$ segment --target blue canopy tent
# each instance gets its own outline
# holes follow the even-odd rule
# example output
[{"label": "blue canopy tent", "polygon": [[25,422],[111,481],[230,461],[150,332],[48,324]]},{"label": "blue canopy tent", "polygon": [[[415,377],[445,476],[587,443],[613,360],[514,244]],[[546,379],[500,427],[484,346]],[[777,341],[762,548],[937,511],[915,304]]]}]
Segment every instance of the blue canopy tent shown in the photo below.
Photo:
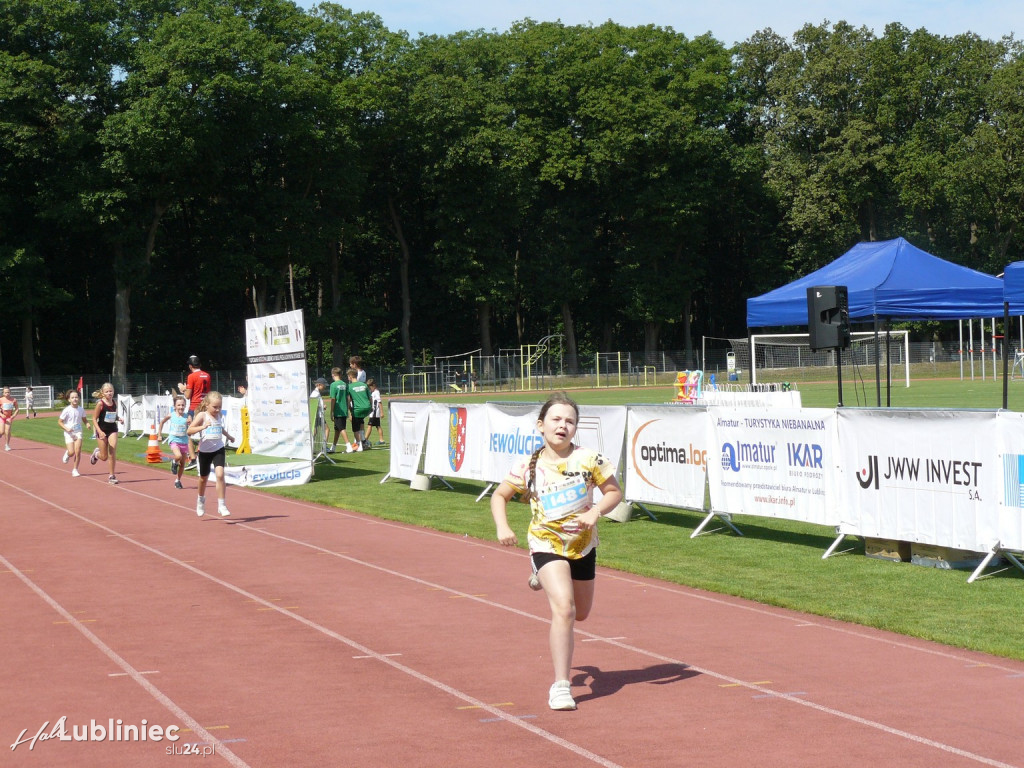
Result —
[{"label": "blue canopy tent", "polygon": [[[957,320],[1001,315],[1003,307],[1003,281],[998,278],[946,261],[917,248],[901,237],[892,240],[859,243],[830,264],[786,285],[747,301],[747,328],[808,325],[806,288],[822,285],[845,285],[848,289],[850,321],[864,321],[880,319]],[[1024,289],[1020,299],[1024,304]]]},{"label": "blue canopy tent", "polygon": [[[1003,409],[1008,408],[1008,366],[1010,345],[1009,320],[1011,315],[1017,316],[1024,315],[1024,262],[1013,262],[1006,267],[1003,274],[1005,347],[1003,374]],[[1020,352],[1016,352],[1014,362],[1015,369],[1018,365],[1024,366],[1024,361]]]},{"label": "blue canopy tent", "polygon": [[[826,266],[775,290],[747,300],[747,329],[784,326],[804,326],[808,325],[807,288],[824,285],[845,285],[848,290],[849,320],[854,321],[873,321],[877,332],[881,320],[959,320],[980,317],[996,317],[1003,313],[1003,280],[941,259],[918,248],[901,237],[892,240],[860,243]],[[881,399],[880,382],[877,381],[879,404]]]}]

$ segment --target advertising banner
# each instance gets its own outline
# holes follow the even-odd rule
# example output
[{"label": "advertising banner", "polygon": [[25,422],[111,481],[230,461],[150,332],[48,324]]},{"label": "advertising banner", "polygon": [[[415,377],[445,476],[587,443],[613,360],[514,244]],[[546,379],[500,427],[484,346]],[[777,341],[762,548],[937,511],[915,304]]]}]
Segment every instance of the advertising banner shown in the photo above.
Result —
[{"label": "advertising banner", "polygon": [[389,476],[411,481],[418,472],[420,459],[427,431],[431,403],[394,400],[390,400],[388,421],[390,438],[389,457]]},{"label": "advertising banner", "polygon": [[[249,443],[252,453],[287,458],[312,459],[312,438],[309,411],[309,390],[305,359],[305,340],[302,312],[298,310],[269,316],[245,320],[248,387],[247,397],[250,421]],[[240,427],[237,437],[241,439]]]},{"label": "advertising banner", "polygon": [[[133,417],[132,429],[138,430],[142,435],[148,435],[150,430],[154,426],[159,427],[161,421],[172,412],[173,400],[172,396],[166,395],[142,395],[141,418],[137,420]],[[161,434],[166,434],[170,426],[165,424]]]},{"label": "advertising banner", "polygon": [[625,499],[632,502],[643,502],[695,509],[704,509],[707,457],[714,454],[707,412],[704,407],[667,405],[657,406],[632,406],[627,406],[625,458]]},{"label": "advertising banner", "polygon": [[711,506],[714,511],[788,519],[833,526],[839,523],[838,500],[835,485],[835,450],[836,430],[835,411],[830,409],[756,408],[749,407],[737,408],[711,407],[708,411],[713,447],[707,461]]},{"label": "advertising banner", "polygon": [[[496,483],[504,479],[516,459],[531,454],[543,445],[543,439],[535,427],[541,405],[537,403],[512,403],[488,402],[488,416],[485,480]],[[622,406],[599,406],[581,405],[576,435],[573,441],[576,445],[594,450],[604,455],[621,471],[622,465],[622,452],[626,422],[626,409]]]},{"label": "advertising banner", "polygon": [[1018,551],[1024,551],[1024,414],[1016,412],[999,411],[997,417],[998,428],[996,449],[999,453],[998,459],[1001,482],[1001,491],[996,500],[997,529],[996,534],[1002,547]]},{"label": "advertising banner", "polygon": [[250,445],[253,453],[286,458],[312,458],[307,378],[305,360],[252,363],[248,367],[248,393],[250,424]]},{"label": "advertising banner", "polygon": [[423,472],[427,475],[445,477],[455,477],[478,480],[486,480],[486,458],[485,449],[488,431],[487,404],[449,405],[430,403]]},{"label": "advertising banner", "polygon": [[259,487],[297,485],[309,482],[313,475],[312,461],[294,461],[296,462],[225,467],[225,479],[227,483],[238,486]]},{"label": "advertising banner", "polygon": [[998,500],[1004,497],[1004,464],[999,459],[994,435],[998,435],[996,412],[892,409],[839,409],[838,414],[839,466],[839,499],[844,513],[840,531],[862,536],[900,540],[980,552],[990,550],[1000,540]]},{"label": "advertising banner", "polygon": [[292,360],[298,357],[305,359],[305,340],[303,318],[301,309],[267,316],[247,319],[245,323],[247,357],[250,363],[272,361],[276,358]]}]

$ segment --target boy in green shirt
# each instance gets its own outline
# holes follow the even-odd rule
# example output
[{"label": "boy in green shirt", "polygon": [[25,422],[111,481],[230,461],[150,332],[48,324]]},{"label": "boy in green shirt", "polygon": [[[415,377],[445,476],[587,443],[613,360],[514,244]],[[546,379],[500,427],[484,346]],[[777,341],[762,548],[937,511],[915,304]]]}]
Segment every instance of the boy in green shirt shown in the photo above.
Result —
[{"label": "boy in green shirt", "polygon": [[340,435],[344,437],[347,452],[353,452],[354,448],[349,442],[346,430],[346,424],[348,412],[347,383],[342,381],[341,370],[338,366],[331,369],[333,381],[330,386],[329,395],[329,406],[334,425],[334,434],[333,443],[328,449],[328,453],[334,453]]},{"label": "boy in green shirt", "polygon": [[367,383],[358,381],[358,372],[354,369],[350,369],[347,375],[348,379],[347,392],[352,415],[352,426],[354,435],[356,439],[356,451],[364,451],[365,437],[363,429],[364,421],[371,413],[371,396]]}]

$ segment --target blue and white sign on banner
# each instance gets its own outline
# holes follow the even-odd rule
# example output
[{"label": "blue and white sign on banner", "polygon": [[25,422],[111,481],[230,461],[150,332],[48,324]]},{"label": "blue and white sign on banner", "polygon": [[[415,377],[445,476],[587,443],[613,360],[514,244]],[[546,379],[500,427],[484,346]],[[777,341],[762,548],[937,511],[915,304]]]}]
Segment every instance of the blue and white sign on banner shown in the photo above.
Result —
[{"label": "blue and white sign on banner", "polygon": [[707,464],[712,509],[719,512],[781,518],[825,525],[838,525],[839,512],[834,480],[836,427],[834,410],[820,409],[710,407],[708,411],[714,447]]}]

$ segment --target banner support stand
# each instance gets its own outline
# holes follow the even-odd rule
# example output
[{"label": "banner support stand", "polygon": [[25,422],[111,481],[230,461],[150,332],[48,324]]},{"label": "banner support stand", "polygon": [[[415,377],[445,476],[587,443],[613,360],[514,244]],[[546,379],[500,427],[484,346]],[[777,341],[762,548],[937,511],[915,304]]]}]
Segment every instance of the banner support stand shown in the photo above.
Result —
[{"label": "banner support stand", "polygon": [[967,580],[967,583],[972,583],[982,576],[983,572],[997,555],[1001,555],[1006,558],[1021,571],[1024,571],[1024,565],[1015,554],[1001,548],[997,542]]},{"label": "banner support stand", "polygon": [[489,482],[484,489],[479,495],[476,499],[476,503],[477,502],[484,498],[494,485],[494,483]]},{"label": "banner support stand", "polygon": [[[847,534],[837,531],[837,537],[822,556],[822,559],[826,559],[834,553],[837,548],[845,538]],[[843,552],[849,551],[851,550],[843,550]]]},{"label": "banner support stand", "polygon": [[[700,535],[704,529],[716,516],[738,535],[743,536],[742,532],[732,523],[730,514],[725,512],[719,512],[711,510],[704,519],[693,532],[690,537],[692,539]],[[719,528],[707,532],[710,533],[723,529]]]},{"label": "banner support stand", "polygon": [[651,521],[657,521],[656,517],[643,503],[637,502],[631,502],[640,509],[648,516]]},{"label": "banner support stand", "polygon": [[317,399],[317,411],[312,439],[313,444],[317,447],[317,452],[312,459],[312,463],[314,466],[322,459],[333,465],[337,464],[327,453],[327,437],[324,405],[322,397]]}]

